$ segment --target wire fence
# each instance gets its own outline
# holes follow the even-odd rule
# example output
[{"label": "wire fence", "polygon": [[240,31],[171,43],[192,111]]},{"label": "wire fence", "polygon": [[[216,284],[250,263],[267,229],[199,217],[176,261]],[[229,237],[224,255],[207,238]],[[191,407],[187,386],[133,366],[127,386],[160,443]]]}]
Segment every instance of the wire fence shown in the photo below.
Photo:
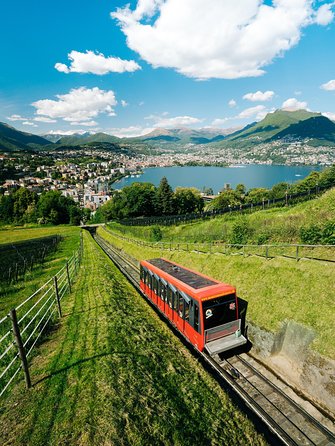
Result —
[{"label": "wire fence", "polygon": [[54,235],[41,238],[32,239],[15,243],[3,244],[0,247],[0,288],[12,283],[15,283],[24,278],[27,272],[31,272],[36,264],[43,264],[47,255],[56,250],[59,243],[63,238],[59,235]]},{"label": "wire fence", "polygon": [[175,251],[194,252],[200,254],[237,255],[245,256],[259,256],[268,259],[279,257],[285,257],[297,260],[303,259],[307,259],[331,262],[335,262],[335,245],[317,245],[295,244],[263,244],[259,245],[255,244],[230,244],[219,241],[199,242],[151,242],[130,238],[116,233],[105,227],[104,230],[108,232],[112,235],[125,241],[141,246],[160,250],[161,251]]},{"label": "wire fence", "polygon": [[261,210],[277,207],[290,206],[316,197],[330,188],[327,186],[318,186],[303,192],[294,194],[286,193],[284,197],[267,199],[264,198],[262,201],[253,203],[242,203],[236,206],[228,206],[224,208],[201,212],[202,213],[193,213],[178,215],[170,215],[147,217],[140,217],[125,219],[121,219],[119,223],[126,226],[138,226],[161,225],[168,226],[200,220],[209,219],[218,216],[234,212],[243,213],[250,213]]},{"label": "wire fence", "polygon": [[34,349],[41,340],[42,333],[45,334],[57,317],[62,317],[62,307],[61,303],[65,295],[71,291],[71,286],[76,275],[80,264],[83,250],[83,241],[81,236],[80,247],[59,271],[36,291],[0,320],[0,396],[2,396],[22,369],[27,388],[31,387],[31,381],[29,367],[29,361]]}]

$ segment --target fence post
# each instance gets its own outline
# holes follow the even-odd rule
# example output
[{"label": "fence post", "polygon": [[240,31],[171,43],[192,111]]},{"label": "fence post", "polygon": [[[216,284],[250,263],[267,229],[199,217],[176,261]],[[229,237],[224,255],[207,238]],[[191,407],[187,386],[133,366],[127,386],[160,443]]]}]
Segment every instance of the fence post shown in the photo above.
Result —
[{"label": "fence post", "polygon": [[61,319],[62,315],[60,301],[59,294],[57,278],[57,276],[54,276],[54,285],[55,293],[57,304],[59,316]]},{"label": "fence post", "polygon": [[31,386],[31,381],[30,377],[28,364],[25,349],[23,344],[21,335],[17,319],[16,309],[12,309],[10,312],[10,317],[12,324],[12,328],[15,340],[18,349],[20,360],[21,358],[21,363],[25,378],[26,386],[29,389]]},{"label": "fence post", "polygon": [[66,264],[67,279],[68,279],[69,290],[71,293],[71,284],[69,270],[68,260],[66,263]]},{"label": "fence post", "polygon": [[266,245],[266,259],[268,259],[269,249],[268,245]]},{"label": "fence post", "polygon": [[297,245],[296,248],[296,261],[300,260],[299,259],[299,245]]}]

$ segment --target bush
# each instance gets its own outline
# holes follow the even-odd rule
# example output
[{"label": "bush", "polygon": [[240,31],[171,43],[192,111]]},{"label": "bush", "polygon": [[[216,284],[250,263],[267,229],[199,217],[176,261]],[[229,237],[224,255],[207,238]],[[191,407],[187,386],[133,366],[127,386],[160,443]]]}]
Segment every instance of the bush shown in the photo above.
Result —
[{"label": "bush", "polygon": [[151,236],[152,240],[156,241],[160,241],[162,238],[162,232],[159,226],[153,226],[151,229]]},{"label": "bush", "polygon": [[239,245],[246,244],[248,241],[249,236],[251,232],[250,228],[247,221],[245,220],[242,220],[235,222],[233,226],[232,231],[230,238],[230,243]]},{"label": "bush", "polygon": [[309,244],[320,244],[322,241],[322,228],[317,225],[313,224],[311,225],[306,227],[302,227],[300,230],[300,238],[302,242],[302,243]]}]

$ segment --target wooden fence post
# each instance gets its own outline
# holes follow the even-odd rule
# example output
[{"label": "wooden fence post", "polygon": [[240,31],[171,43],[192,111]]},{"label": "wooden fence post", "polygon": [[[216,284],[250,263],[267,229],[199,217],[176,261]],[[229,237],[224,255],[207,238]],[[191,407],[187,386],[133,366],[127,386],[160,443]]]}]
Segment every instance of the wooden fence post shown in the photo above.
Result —
[{"label": "wooden fence post", "polygon": [[266,246],[266,259],[268,259],[269,252],[269,248],[267,244]]},{"label": "wooden fence post", "polygon": [[60,301],[59,294],[57,278],[57,276],[54,276],[54,285],[55,293],[57,304],[59,316],[61,319],[62,315]]},{"label": "wooden fence post", "polygon": [[68,283],[70,293],[71,291],[71,284],[69,270],[68,260],[66,263],[66,268]]},{"label": "wooden fence post", "polygon": [[20,360],[21,358],[21,363],[25,378],[26,386],[29,389],[31,386],[31,381],[30,377],[28,364],[25,349],[23,344],[21,335],[17,319],[16,309],[12,309],[10,312],[10,317],[12,324],[12,328],[15,340],[18,349]]},{"label": "wooden fence post", "polygon": [[297,245],[296,248],[296,261],[300,260],[299,259],[299,245]]}]

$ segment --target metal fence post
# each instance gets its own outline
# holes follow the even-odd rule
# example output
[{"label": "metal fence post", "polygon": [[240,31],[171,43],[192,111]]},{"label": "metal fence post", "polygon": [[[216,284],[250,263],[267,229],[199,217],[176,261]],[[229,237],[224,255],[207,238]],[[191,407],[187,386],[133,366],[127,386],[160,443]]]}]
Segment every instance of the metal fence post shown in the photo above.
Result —
[{"label": "metal fence post", "polygon": [[69,270],[68,260],[66,263],[66,268],[68,283],[70,293],[71,291],[71,284]]},{"label": "metal fence post", "polygon": [[59,294],[57,278],[57,276],[54,276],[54,285],[55,293],[57,304],[59,316],[61,319],[62,315],[60,301]]},{"label": "metal fence post", "polygon": [[20,360],[21,358],[21,363],[25,378],[26,386],[29,389],[31,386],[31,381],[30,377],[28,364],[25,349],[23,344],[21,335],[17,319],[16,309],[12,309],[10,312],[10,317],[12,324],[12,328],[15,340],[18,349]]}]

